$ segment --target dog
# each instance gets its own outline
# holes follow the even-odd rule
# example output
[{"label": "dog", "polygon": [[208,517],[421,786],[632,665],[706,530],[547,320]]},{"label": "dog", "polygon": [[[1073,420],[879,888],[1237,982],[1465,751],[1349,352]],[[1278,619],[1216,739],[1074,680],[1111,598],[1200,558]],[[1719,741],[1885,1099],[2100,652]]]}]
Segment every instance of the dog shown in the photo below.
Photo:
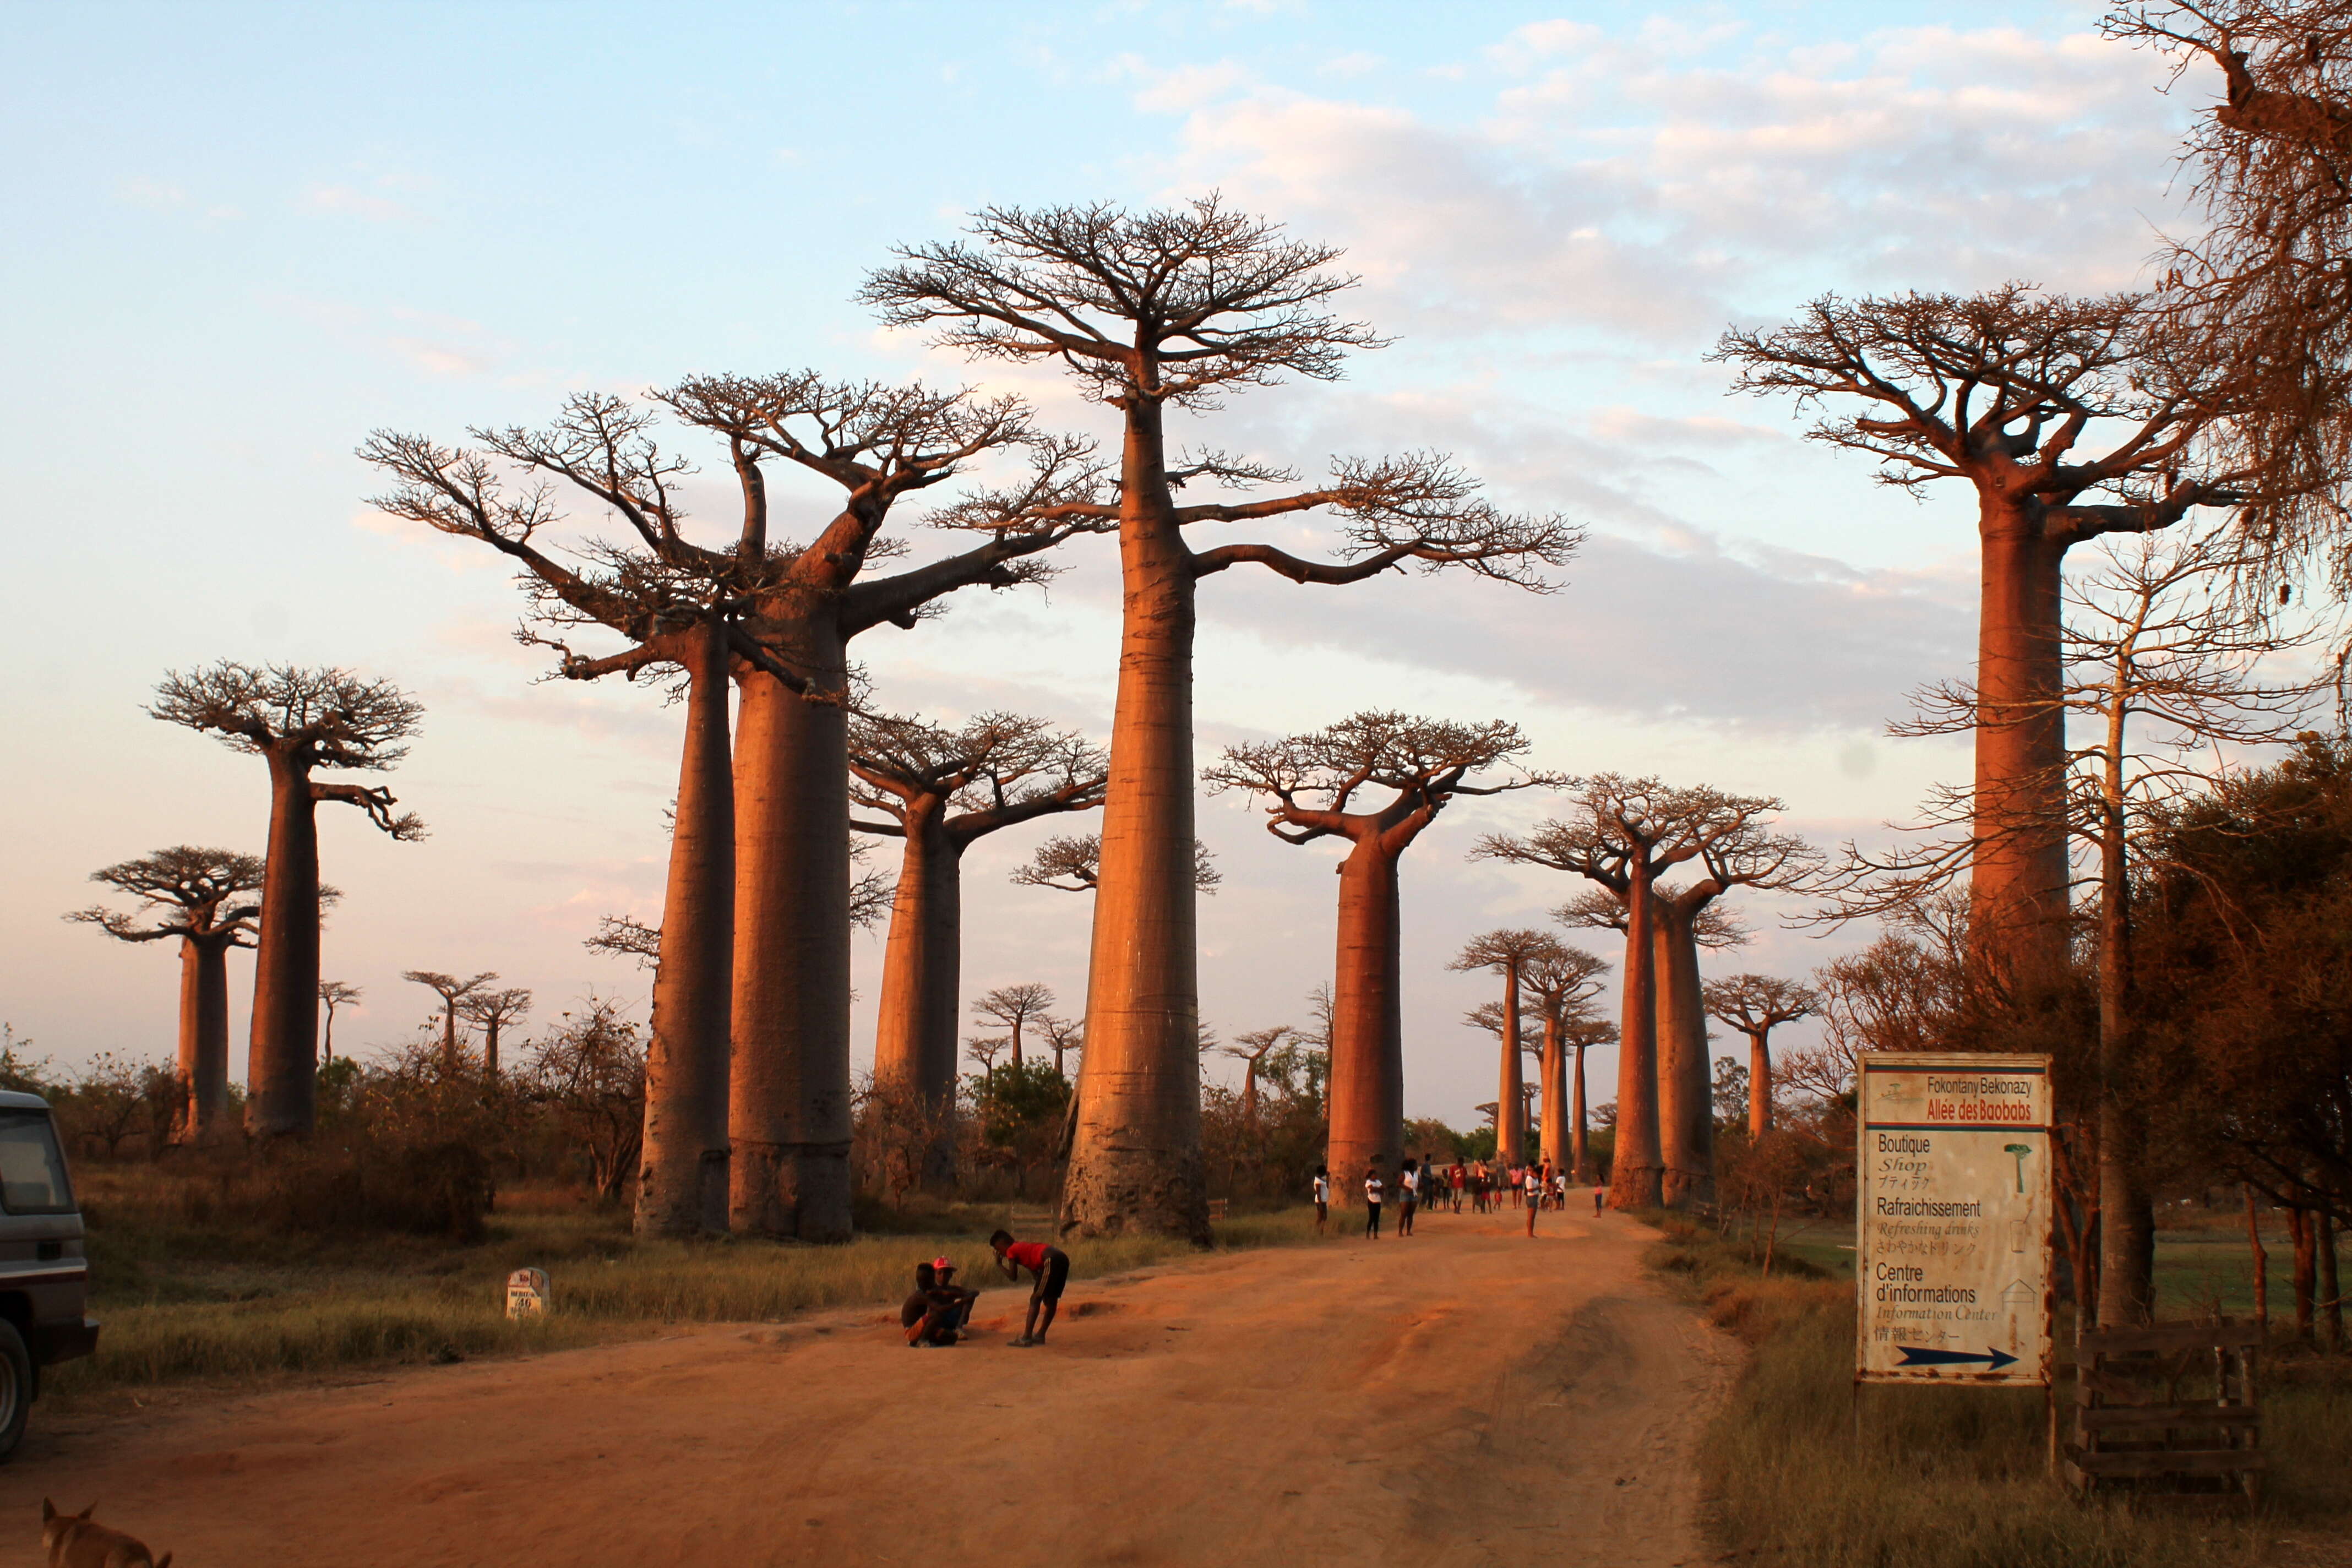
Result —
[{"label": "dog", "polygon": [[170,1568],[173,1554],[168,1552],[158,1561],[142,1542],[122,1532],[92,1521],[95,1502],[77,1515],[62,1515],[48,1499],[44,1498],[42,1539],[50,1568]]}]

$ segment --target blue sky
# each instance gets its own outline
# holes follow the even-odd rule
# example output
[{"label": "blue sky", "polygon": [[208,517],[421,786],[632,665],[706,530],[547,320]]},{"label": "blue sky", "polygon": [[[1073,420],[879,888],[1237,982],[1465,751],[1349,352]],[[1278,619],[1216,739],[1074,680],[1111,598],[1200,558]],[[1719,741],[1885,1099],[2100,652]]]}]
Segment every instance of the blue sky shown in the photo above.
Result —
[{"label": "blue sky", "polygon": [[[1511,504],[1579,515],[1595,541],[1557,597],[1420,577],[1319,595],[1231,574],[1204,594],[1201,752],[1381,706],[1522,721],[1551,768],[1641,771],[1787,796],[1797,825],[1831,839],[1908,813],[1929,782],[1966,764],[1948,746],[1880,739],[1908,686],[1966,669],[1974,574],[1967,500],[1889,493],[1860,464],[1796,442],[1790,409],[1729,399],[1702,353],[1727,323],[1774,321],[1818,291],[1978,287],[2012,276],[2079,289],[2128,285],[2173,211],[2170,154],[2199,88],[2166,100],[2158,64],[2088,36],[2096,8],[1873,6],[1137,5],[14,6],[0,267],[16,307],[0,345],[8,486],[0,633],[14,674],[0,795],[14,827],[0,1015],[58,1057],[169,1051],[174,965],[56,919],[89,900],[89,868],[176,841],[260,848],[265,790],[257,765],[140,714],[162,670],[224,656],[341,663],[411,685],[431,712],[395,787],[436,828],[414,848],[330,819],[326,874],[349,892],[327,935],[328,972],[368,987],[352,1043],[401,1037],[431,1001],[400,969],[495,969],[560,1010],[593,985],[635,995],[641,980],[579,950],[600,913],[656,914],[677,720],[645,691],[533,685],[540,659],[509,641],[519,599],[494,561],[373,517],[353,446],[379,426],[458,439],[467,425],[539,422],[572,389],[631,392],[693,372],[817,366],[838,374],[982,381],[1029,392],[1054,423],[1100,426],[1050,375],[982,373],[876,327],[849,297],[892,245],[944,237],[979,204],[1171,200],[1213,188],[1349,250],[1357,311],[1398,339],[1340,384],[1241,399],[1199,437],[1317,470],[1332,453],[1451,449]],[[860,645],[885,701],[943,717],[1008,705],[1107,733],[1117,592],[1103,558],[1080,558],[1051,594],[974,599],[940,622]],[[1442,964],[1475,930],[1531,921],[1573,889],[1460,858],[1475,834],[1541,810],[1521,797],[1449,814],[1407,865],[1411,1108],[1464,1120],[1492,1090],[1491,1051],[1455,1021],[1484,990]],[[1227,883],[1204,911],[1204,1013],[1225,1034],[1296,1017],[1330,946],[1328,857],[1266,837],[1237,802],[1202,808]],[[1003,884],[1043,828],[975,852],[968,988],[1043,978],[1079,1003],[1085,902]],[[1796,973],[1851,941],[1783,933],[1758,906],[1759,941],[1730,963]],[[860,940],[860,994],[874,995],[879,942]]]}]

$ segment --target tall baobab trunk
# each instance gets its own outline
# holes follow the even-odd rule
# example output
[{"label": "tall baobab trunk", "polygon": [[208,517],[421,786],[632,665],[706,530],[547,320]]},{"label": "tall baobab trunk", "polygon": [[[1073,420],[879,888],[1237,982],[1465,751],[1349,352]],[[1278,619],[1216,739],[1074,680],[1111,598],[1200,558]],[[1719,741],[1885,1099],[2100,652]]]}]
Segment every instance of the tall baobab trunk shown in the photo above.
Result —
[{"label": "tall baobab trunk", "polygon": [[2045,984],[2054,981],[2066,963],[2068,872],[2063,797],[2064,721],[2060,698],[2063,674],[2062,565],[2066,541],[2050,539],[2041,518],[1987,500],[1980,510],[1981,577],[1975,767],[1977,838],[1970,879],[1972,943],[2016,981]]},{"label": "tall baobab trunk", "polygon": [[1498,1160],[1507,1167],[1523,1158],[1527,1131],[1525,1087],[1523,1078],[1519,964],[1514,962],[1504,964],[1505,992],[1496,1120]]},{"label": "tall baobab trunk", "polygon": [[1168,502],[1160,408],[1139,397],[1126,412],[1119,537],[1124,589],[1122,641],[1090,958],[1090,980],[1076,1126],[1058,1222],[1063,1233],[1092,1234],[1133,1230],[1210,1240],[1200,1138],[1192,730],[1192,658],[1196,584],[1190,552]]},{"label": "tall baobab trunk", "polygon": [[1350,1206],[1360,1201],[1367,1168],[1375,1160],[1392,1180],[1403,1157],[1399,864],[1375,830],[1360,837],[1340,865],[1328,1083],[1328,1135],[1327,1160],[1340,1202]]},{"label": "tall baobab trunk", "polygon": [[1653,899],[1661,1152],[1664,1168],[1661,1195],[1666,1206],[1679,1208],[1711,1201],[1714,1195],[1712,1081],[1694,922],[1698,910],[1678,899]]},{"label": "tall baobab trunk", "polygon": [[1590,1155],[1588,1105],[1585,1064],[1586,1047],[1580,1043],[1575,1047],[1572,1074],[1572,1142],[1570,1148],[1570,1168],[1578,1184],[1591,1184],[1595,1176]]},{"label": "tall baobab trunk", "polygon": [[1624,899],[1627,920],[1627,943],[1622,978],[1623,1026],[1618,1068],[1618,1118],[1609,1189],[1609,1205],[1619,1210],[1657,1207],[1662,1202],[1664,1168],[1660,1134],[1658,1002],[1659,982],[1654,961],[1656,902],[1649,875],[1640,865],[1630,866]]},{"label": "tall baobab trunk", "polygon": [[[688,710],[655,985],[635,1226],[640,1233],[670,1236],[724,1231],[729,1217],[729,1091],[735,848],[729,721],[729,665],[724,627],[714,624],[691,632]],[[496,1076],[496,1021],[489,1025],[487,1067]]]},{"label": "tall baobab trunk", "polygon": [[268,751],[272,800],[255,963],[255,994],[249,1037],[247,1130],[260,1138],[309,1133],[315,1125],[315,1086],[320,971],[320,909],[316,805],[308,769],[278,751]]},{"label": "tall baobab trunk", "polygon": [[[849,1029],[850,951],[846,713],[839,705],[804,700],[772,676],[755,670],[743,673],[735,776],[737,886],[730,1103],[730,1221],[735,1231],[839,1243],[851,1236]],[[763,626],[780,658],[822,691],[845,691],[846,662],[843,642],[827,612]]]},{"label": "tall baobab trunk", "polygon": [[205,1142],[223,1131],[228,1107],[227,1080],[229,1045],[228,988],[226,960],[233,939],[226,933],[218,940],[183,936],[181,951],[182,973],[177,1074],[184,1100],[174,1116],[173,1141],[187,1144]]},{"label": "tall baobab trunk", "polygon": [[1750,1032],[1748,1130],[1751,1141],[1761,1139],[1773,1127],[1773,1072],[1769,1046],[1769,1031]]},{"label": "tall baobab trunk", "polygon": [[1540,1133],[1540,1157],[1555,1170],[1568,1169],[1569,1147],[1567,1120],[1564,1048],[1559,1017],[1548,1014],[1544,1022],[1544,1042],[1539,1060],[1541,1123]]},{"label": "tall baobab trunk", "polygon": [[2110,716],[2111,743],[2106,752],[2106,797],[2102,803],[2100,886],[2098,1176],[2101,1220],[2099,1284],[2095,1311],[2101,1326],[2117,1327],[2147,1324],[2153,1316],[2154,1202],[2145,1176],[2145,1125],[2131,1083],[2131,931],[2124,838],[2121,746],[2123,703],[2117,702]]},{"label": "tall baobab trunk", "polygon": [[935,796],[910,803],[906,813],[903,859],[894,898],[881,984],[874,1074],[876,1080],[913,1095],[923,1110],[929,1138],[921,1157],[923,1180],[940,1184],[953,1179],[954,1106],[959,1020],[961,892],[960,847],[945,828],[947,800]]}]

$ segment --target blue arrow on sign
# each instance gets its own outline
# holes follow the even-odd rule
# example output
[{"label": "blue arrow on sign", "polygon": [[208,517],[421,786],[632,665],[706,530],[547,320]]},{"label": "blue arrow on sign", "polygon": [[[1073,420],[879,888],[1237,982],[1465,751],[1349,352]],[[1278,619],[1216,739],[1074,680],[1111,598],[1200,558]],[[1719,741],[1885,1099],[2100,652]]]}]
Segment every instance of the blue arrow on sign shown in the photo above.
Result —
[{"label": "blue arrow on sign", "polygon": [[1997,1371],[2015,1363],[2018,1358],[1995,1349],[1985,1352],[1969,1352],[1897,1345],[1904,1358],[1897,1365],[1940,1365],[1981,1363],[1989,1363],[1989,1370]]}]

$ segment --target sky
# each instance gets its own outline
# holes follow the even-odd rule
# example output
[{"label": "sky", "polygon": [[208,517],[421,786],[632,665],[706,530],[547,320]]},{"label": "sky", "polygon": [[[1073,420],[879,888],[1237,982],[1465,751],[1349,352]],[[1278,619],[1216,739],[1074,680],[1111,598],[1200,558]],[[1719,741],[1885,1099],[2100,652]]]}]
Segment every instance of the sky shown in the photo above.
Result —
[{"label": "sky", "polygon": [[[2173,164],[2181,128],[2212,86],[2095,37],[2096,6],[1138,4],[14,6],[0,268],[15,307],[0,346],[7,736],[0,759],[9,897],[0,902],[0,1019],[58,1062],[172,1052],[177,964],[58,917],[92,901],[91,869],[178,842],[261,850],[268,795],[261,764],[142,711],[160,676],[220,658],[337,665],[400,682],[426,705],[424,732],[389,784],[433,834],[394,845],[350,811],[322,812],[323,874],[345,892],[325,932],[325,973],[365,989],[337,1045],[363,1052],[407,1038],[434,1000],[402,970],[493,971],[536,992],[541,1023],[599,993],[642,1004],[646,977],[581,947],[604,914],[657,920],[680,715],[643,686],[546,683],[547,658],[513,641],[521,598],[490,552],[382,517],[354,447],[380,427],[461,442],[467,427],[541,423],[575,390],[633,395],[694,373],[794,370],[1021,391],[1052,426],[1104,432],[1103,414],[1048,372],[975,364],[876,323],[853,295],[895,247],[950,238],[976,206],[1104,200],[1148,207],[1212,192],[1347,251],[1348,310],[1393,340],[1334,383],[1253,391],[1176,434],[1318,474],[1337,455],[1448,451],[1510,509],[1569,514],[1591,531],[1560,593],[1538,596],[1457,574],[1310,589],[1238,569],[1203,585],[1198,671],[1200,757],[1376,708],[1521,724],[1543,769],[1643,773],[1784,798],[1789,826],[1825,844],[1877,834],[1968,763],[1952,741],[1887,741],[1911,687],[1969,671],[1974,576],[1969,497],[1885,489],[1861,458],[1805,442],[1800,410],[1730,395],[1706,353],[1727,327],[1771,325],[1824,291],[2129,287],[2181,215]],[[1114,552],[1082,540],[1049,589],[961,595],[943,618],[858,642],[880,704],[944,721],[1008,708],[1108,737],[1118,634]],[[1527,827],[1555,804],[1533,791],[1449,809],[1404,863],[1407,1110],[1469,1125],[1495,1086],[1494,1046],[1460,1021],[1495,984],[1444,965],[1480,930],[1535,924],[1578,890],[1555,875],[1465,858],[1480,834]],[[1335,849],[1277,842],[1247,801],[1207,797],[1201,824],[1224,880],[1202,910],[1202,1017],[1222,1035],[1296,1021],[1331,965]],[[1060,817],[982,841],[967,858],[965,992],[1038,979],[1081,1009],[1089,900],[1006,882]],[[1735,897],[1753,940],[1713,967],[1800,975],[1874,933],[1786,929],[1790,906]],[[724,532],[726,456],[665,431],[704,470],[686,494]],[[858,937],[855,1058],[869,1062],[881,938]],[[821,490],[780,483],[777,531],[805,537],[827,514]],[[1295,549],[1330,545],[1312,520],[1265,531]],[[242,1073],[247,963],[237,960],[235,1069]],[[946,546],[908,517],[917,559]]]}]

